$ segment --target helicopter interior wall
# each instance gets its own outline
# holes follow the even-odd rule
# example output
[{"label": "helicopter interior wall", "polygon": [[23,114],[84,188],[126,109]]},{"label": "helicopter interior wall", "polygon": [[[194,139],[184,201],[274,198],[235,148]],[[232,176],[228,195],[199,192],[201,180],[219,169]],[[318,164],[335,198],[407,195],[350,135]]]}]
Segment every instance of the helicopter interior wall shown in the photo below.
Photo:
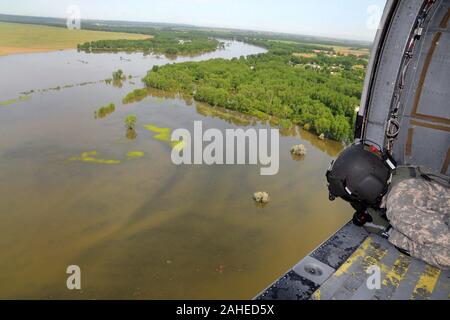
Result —
[{"label": "helicopter interior wall", "polygon": [[413,0],[409,1],[397,1],[394,15],[391,20],[385,21],[383,28],[388,29],[387,33],[384,39],[380,39],[373,47],[372,54],[381,46],[379,61],[374,60],[372,63],[377,65],[373,67],[374,74],[367,76],[373,77],[371,90],[367,94],[369,101],[362,101],[362,107],[359,112],[365,118],[364,133],[364,138],[373,141],[381,146],[384,145],[386,124],[395,87],[395,83],[406,46],[408,37],[413,27],[414,22],[423,2],[422,0]]},{"label": "helicopter interior wall", "polygon": [[[450,8],[450,0],[437,0],[428,14],[424,26],[422,35],[416,44],[413,56],[404,78],[404,86],[400,100],[399,120],[400,124],[400,131],[393,148],[393,155],[399,164],[421,165],[444,174],[449,174],[450,151],[450,34],[449,26]],[[362,109],[365,119],[364,138],[375,142],[380,145],[385,145],[385,133],[393,98],[409,37],[413,31],[415,22],[424,2],[420,0],[399,1],[392,19],[387,27],[389,28],[382,44],[376,72],[373,76],[373,82],[367,107]]]},{"label": "helicopter interior wall", "polygon": [[443,174],[449,174],[450,151],[450,25],[450,0],[441,0],[429,15],[429,21],[426,26],[425,31],[418,44],[418,52],[413,57],[410,70],[405,77],[405,94],[400,101],[403,108],[400,118],[400,132],[394,147],[394,155],[401,163],[423,165]]}]

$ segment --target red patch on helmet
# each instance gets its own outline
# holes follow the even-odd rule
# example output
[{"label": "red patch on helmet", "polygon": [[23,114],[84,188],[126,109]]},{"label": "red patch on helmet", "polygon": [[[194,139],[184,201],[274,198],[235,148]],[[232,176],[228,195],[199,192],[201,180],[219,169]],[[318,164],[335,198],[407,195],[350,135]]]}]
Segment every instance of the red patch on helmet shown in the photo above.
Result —
[{"label": "red patch on helmet", "polygon": [[381,151],[374,146],[372,146],[374,145],[370,146],[370,151],[379,155],[381,154]]}]

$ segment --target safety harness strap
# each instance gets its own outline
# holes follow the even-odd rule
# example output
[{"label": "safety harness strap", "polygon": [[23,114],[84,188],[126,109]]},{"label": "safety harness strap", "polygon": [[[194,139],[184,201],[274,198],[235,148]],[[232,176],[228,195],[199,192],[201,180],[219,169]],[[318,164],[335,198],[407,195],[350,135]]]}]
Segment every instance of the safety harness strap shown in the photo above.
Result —
[{"label": "safety harness strap", "polygon": [[393,173],[391,182],[389,186],[389,191],[398,183],[406,179],[413,178],[420,178],[438,183],[443,186],[450,188],[450,177],[439,173],[436,173],[426,168],[418,166],[399,166]]}]

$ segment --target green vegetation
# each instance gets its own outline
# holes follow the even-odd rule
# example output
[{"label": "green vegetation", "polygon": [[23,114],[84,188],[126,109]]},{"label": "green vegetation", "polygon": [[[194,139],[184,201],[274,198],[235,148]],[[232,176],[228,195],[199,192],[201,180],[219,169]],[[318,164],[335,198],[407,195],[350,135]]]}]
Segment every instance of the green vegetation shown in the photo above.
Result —
[{"label": "green vegetation", "polygon": [[122,101],[124,103],[122,104],[127,104],[135,102],[138,102],[144,99],[148,94],[148,92],[146,88],[142,88],[144,89],[137,89],[131,92],[124,97]]},{"label": "green vegetation", "polygon": [[169,142],[171,141],[170,136],[171,138],[171,130],[170,128],[166,128],[158,127],[154,125],[150,124],[144,126],[145,129],[154,133],[156,133],[157,134],[153,137],[156,139],[160,141]]},{"label": "green vegetation", "polygon": [[145,153],[141,151],[131,151],[127,153],[127,155],[128,159],[132,159],[144,157]]},{"label": "green vegetation", "polygon": [[135,115],[128,115],[125,119],[125,126],[127,129],[128,130],[135,130],[137,120],[137,116]]},{"label": "green vegetation", "polygon": [[78,45],[78,49],[86,52],[109,51],[115,52],[122,51],[133,52],[137,51],[147,53],[165,54],[170,56],[181,55],[191,55],[214,51],[222,45],[219,41],[206,36],[182,32],[170,32],[156,31],[153,38],[137,40],[101,40],[83,43]]},{"label": "green vegetation", "polygon": [[137,116],[135,115],[128,115],[125,119],[125,126],[127,131],[126,132],[126,137],[131,140],[133,140],[137,138],[136,125],[137,120]]},{"label": "green vegetation", "polygon": [[218,118],[232,124],[239,126],[243,126],[256,125],[255,118],[245,114],[227,109],[222,108],[212,107],[206,104],[199,103],[195,106],[198,113],[208,117]]},{"label": "green vegetation", "polygon": [[173,149],[174,147],[177,151],[181,151],[184,148],[185,144],[184,140],[178,141],[172,141],[171,138],[171,131],[173,131],[169,128],[166,128],[160,127],[150,124],[144,126],[145,129],[154,133],[156,133],[153,138],[159,141],[166,142],[170,144]]},{"label": "green vegetation", "polygon": [[113,103],[111,103],[106,106],[104,106],[95,111],[95,119],[99,119],[103,118],[107,116],[115,111],[115,104]]},{"label": "green vegetation", "polygon": [[98,153],[96,152],[98,151],[91,151],[87,152],[83,152],[79,157],[74,157],[67,159],[70,161],[75,161],[88,162],[100,164],[106,164],[111,165],[116,164],[120,164],[121,160],[115,160],[103,159],[97,158]]},{"label": "green vegetation", "polygon": [[15,104],[21,102],[26,101],[30,99],[30,96],[28,95],[23,95],[19,97],[18,98],[6,100],[4,101],[0,101],[0,106],[6,106]]},{"label": "green vegetation", "polygon": [[[352,68],[356,65],[367,66],[367,60],[353,55],[340,55],[335,53],[333,48],[295,43],[253,39],[246,41],[268,48],[269,53],[229,60],[217,59],[199,62],[190,62],[154,67],[143,80],[148,87],[191,95],[195,100],[256,116],[265,119],[270,119],[282,125],[288,125],[292,122],[314,132],[318,135],[323,134],[327,137],[338,141],[351,139],[355,117],[355,107],[359,105],[365,69]],[[300,52],[315,54],[308,57],[293,55]]]},{"label": "green vegetation", "polygon": [[[88,151],[80,154],[80,156],[76,157],[72,157],[67,160],[70,161],[77,161],[93,163],[99,164],[103,164],[112,165],[119,164],[122,162],[119,160],[104,159],[98,158],[98,152],[96,151]],[[127,159],[129,160],[144,157],[145,153],[141,151],[129,151],[127,154]]]},{"label": "green vegetation", "polygon": [[112,75],[113,81],[121,81],[126,79],[126,77],[121,69],[118,70],[113,72]]}]

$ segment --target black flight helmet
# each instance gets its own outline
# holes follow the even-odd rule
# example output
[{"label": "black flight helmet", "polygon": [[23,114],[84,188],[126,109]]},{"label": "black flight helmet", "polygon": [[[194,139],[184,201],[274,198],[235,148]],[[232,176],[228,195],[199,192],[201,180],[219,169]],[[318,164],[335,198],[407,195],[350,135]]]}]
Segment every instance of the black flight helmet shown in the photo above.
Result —
[{"label": "black flight helmet", "polygon": [[356,210],[364,210],[369,207],[377,207],[380,203],[383,196],[387,191],[392,169],[390,157],[387,161],[387,158],[378,148],[363,142],[359,142],[347,147],[331,165],[326,175],[328,183],[328,187],[331,201],[339,197],[351,203]]}]

